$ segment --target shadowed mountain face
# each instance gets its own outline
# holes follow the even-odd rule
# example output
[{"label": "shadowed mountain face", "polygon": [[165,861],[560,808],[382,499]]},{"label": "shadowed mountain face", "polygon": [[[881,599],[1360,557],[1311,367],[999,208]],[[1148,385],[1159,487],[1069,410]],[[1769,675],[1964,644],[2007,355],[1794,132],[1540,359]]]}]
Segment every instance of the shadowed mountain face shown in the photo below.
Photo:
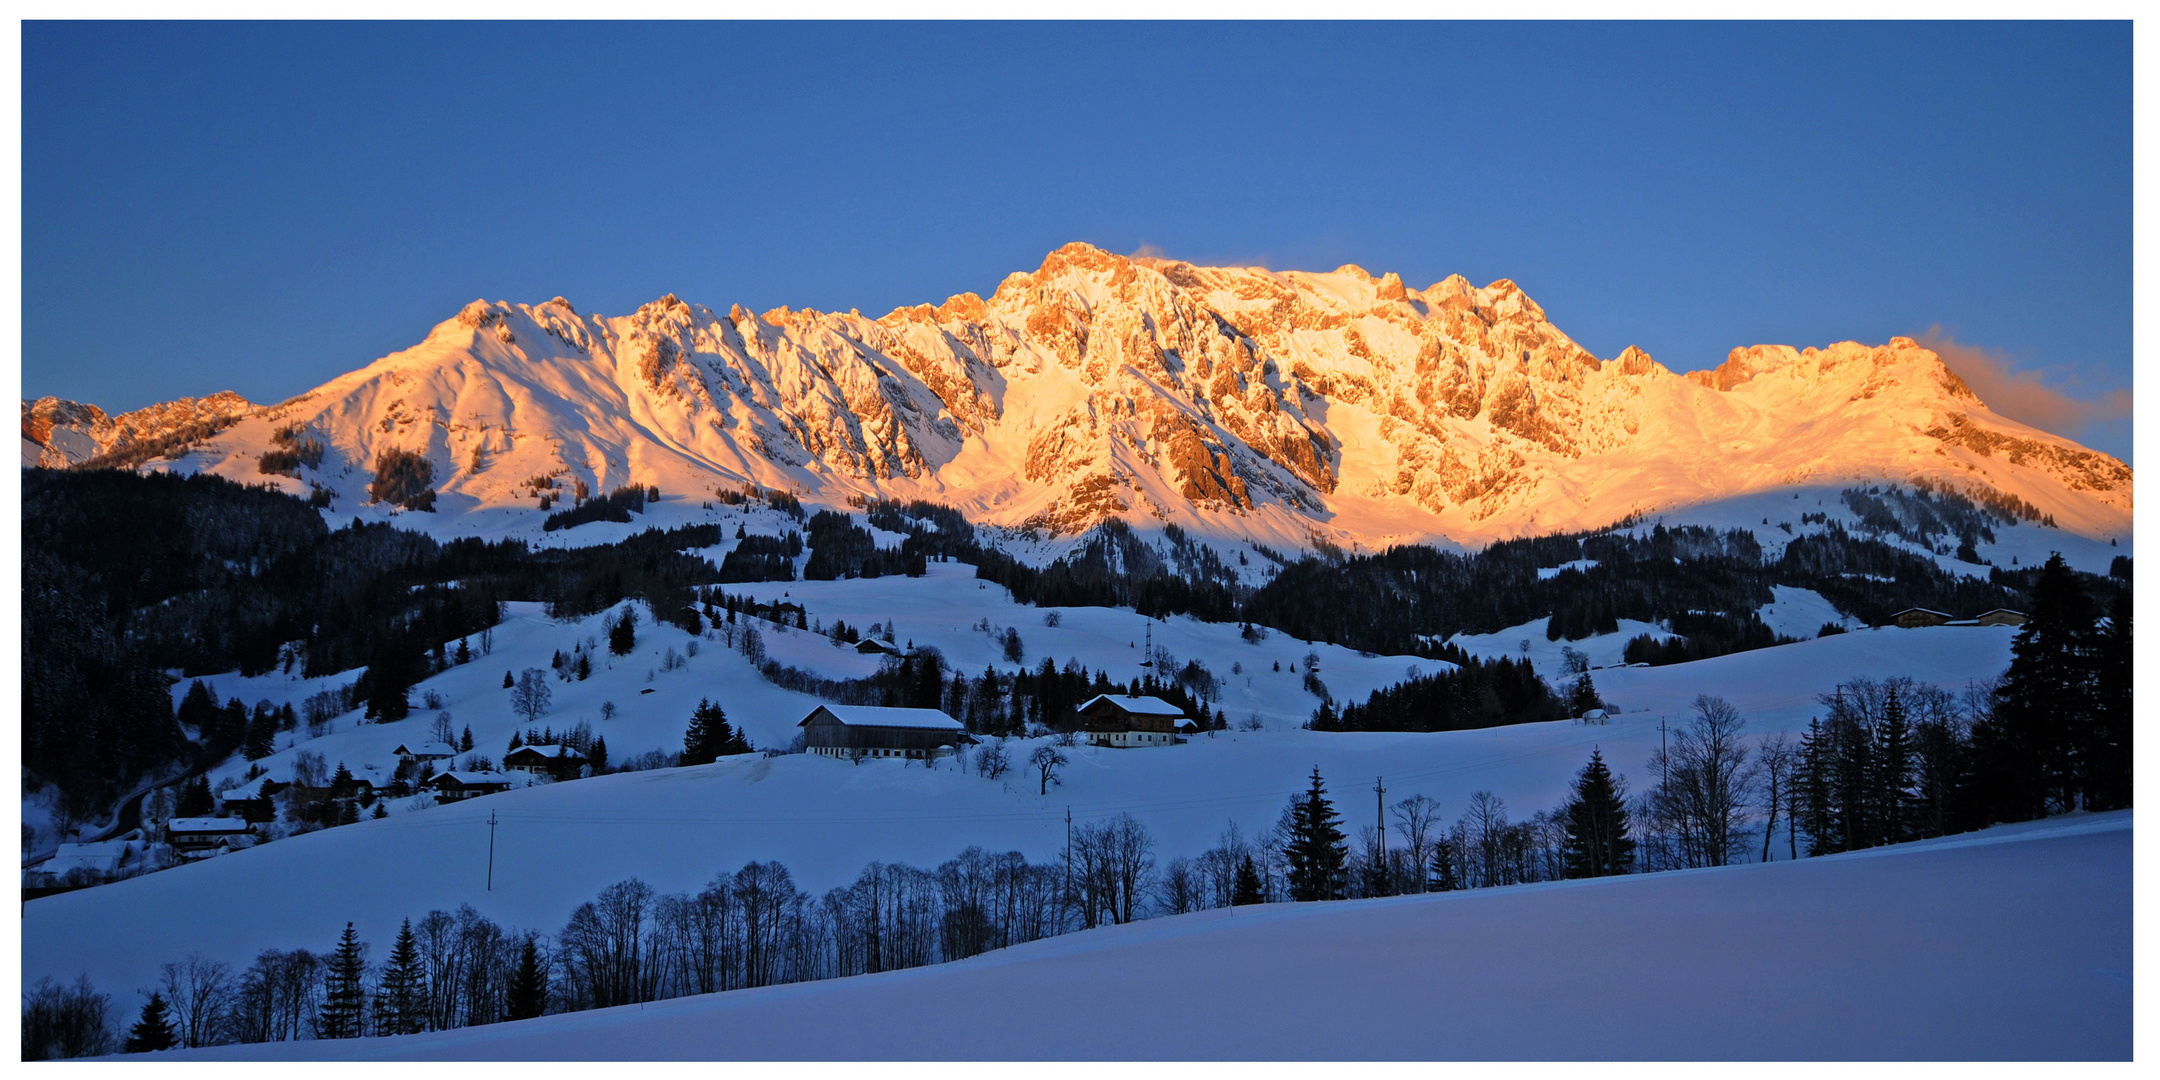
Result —
[{"label": "shadowed mountain face", "polygon": [[[136,446],[196,422],[190,467],[260,482],[262,456],[307,437],[328,447],[325,462],[267,478],[299,494],[312,483],[359,502],[385,450],[420,453],[429,461],[442,515],[537,505],[540,495],[582,484],[595,493],[634,482],[694,493],[755,483],[835,506],[856,495],[938,499],[977,521],[1069,536],[1112,516],[1289,547],[1483,540],[1605,525],[1629,515],[1796,484],[1915,480],[2021,506],[2084,535],[2128,535],[2133,473],[2118,460],[1994,414],[1928,350],[1912,342],[1736,349],[1717,370],[1678,376],[1635,348],[1603,361],[1577,346],[1511,281],[1478,288],[1455,276],[1419,291],[1351,265],[1320,275],[1127,258],[1073,243],[983,298],[970,293],[870,319],[856,312],[710,310],[669,296],[621,317],[579,313],[562,297],[539,305],[475,302],[414,346],[221,429],[201,423],[227,395],[158,407],[169,423],[127,433]],[[25,463],[60,464],[116,449],[115,424],[93,408],[48,400],[24,406]]]}]

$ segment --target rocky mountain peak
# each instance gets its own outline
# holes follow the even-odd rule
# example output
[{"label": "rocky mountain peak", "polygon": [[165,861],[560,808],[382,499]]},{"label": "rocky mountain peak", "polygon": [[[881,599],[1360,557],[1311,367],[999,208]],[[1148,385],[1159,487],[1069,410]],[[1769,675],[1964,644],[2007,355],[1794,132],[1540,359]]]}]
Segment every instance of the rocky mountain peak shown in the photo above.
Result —
[{"label": "rocky mountain peak", "polygon": [[[597,492],[634,481],[684,491],[757,483],[835,504],[870,495],[943,500],[981,521],[1068,536],[1113,515],[1299,548],[1318,536],[1354,546],[1443,537],[1465,540],[1601,525],[1644,509],[1812,480],[1906,478],[2000,490],[2101,529],[2128,522],[2130,472],[2118,461],[1995,416],[1916,342],[1736,348],[1718,368],[1679,377],[1633,346],[1606,362],[1579,346],[1511,279],[1476,288],[1456,274],[1419,291],[1351,264],[1322,274],[1130,257],[1074,242],[1002,281],[988,298],[969,292],[871,317],[778,306],[756,317],[735,304],[723,316],[669,294],[624,317],[582,316],[560,297],[538,307],[476,300],[421,344],[242,423],[202,453],[204,467],[241,473],[276,424],[303,423],[363,470],[388,446],[426,453],[435,464],[442,512],[531,503],[536,477],[573,476]],[[61,405],[25,404],[25,433],[63,428]]]}]

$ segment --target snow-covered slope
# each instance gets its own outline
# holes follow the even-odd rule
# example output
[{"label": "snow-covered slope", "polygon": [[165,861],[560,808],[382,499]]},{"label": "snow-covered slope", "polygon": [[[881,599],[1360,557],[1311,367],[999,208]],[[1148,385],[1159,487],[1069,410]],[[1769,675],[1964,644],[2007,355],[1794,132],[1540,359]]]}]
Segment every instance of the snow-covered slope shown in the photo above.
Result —
[{"label": "snow-covered slope", "polygon": [[228,1046],[176,1056],[236,1059],[469,1060],[529,1059],[1408,1060],[1465,1059],[2128,1060],[2132,1051],[2132,901],[2130,812],[2012,826],[1938,841],[1812,860],[1373,901],[1225,909],[1068,935],[937,967],[675,1000],[402,1038]]},{"label": "snow-covered slope", "polygon": [[[1367,778],[1385,775],[1391,800],[1427,793],[1452,821],[1475,790],[1494,791],[1518,817],[1557,805],[1594,746],[1622,773],[1642,780],[1663,721],[1683,720],[1698,693],[1723,694],[1744,712],[1753,733],[1800,730],[1821,709],[1814,699],[1848,678],[1908,676],[1955,690],[2003,671],[2015,631],[2007,626],[1868,630],[1676,666],[1596,671],[1597,689],[1618,708],[1609,725],[1540,724],[1451,733],[1317,733],[1289,727],[1317,705],[1293,673],[1272,671],[1312,648],[1332,689],[1345,698],[1397,679],[1410,658],[1371,657],[1275,635],[1249,646],[1229,627],[1175,619],[1155,624],[1154,641],[1225,674],[1237,662],[1251,675],[1230,678],[1232,722],[1258,712],[1267,726],[1146,751],[1075,748],[1062,785],[1042,794],[1031,774],[988,780],[972,772],[800,756],[733,758],[708,766],[629,773],[524,789],[284,839],[207,861],[25,904],[23,979],[88,973],[99,987],[124,993],[153,983],[159,964],[195,952],[243,965],[263,948],[324,947],[348,919],[369,942],[388,942],[401,918],[469,903],[504,925],[552,931],[604,886],[637,875],[663,892],[691,889],[750,860],[778,859],[813,893],[847,883],[871,860],[933,866],[972,844],[1048,861],[1061,848],[1066,808],[1083,824],[1129,811],[1153,833],[1161,859],[1202,853],[1233,820],[1250,835],[1269,827],[1315,765],[1337,792],[1350,831],[1372,822]],[[683,669],[645,674],[689,640],[679,630],[647,625],[635,654],[601,665],[589,681],[560,683],[545,723],[561,729],[583,719],[606,737],[615,759],[679,740],[693,703],[710,694],[762,745],[778,744],[815,702],[764,683],[741,656],[709,642]],[[1070,656],[1122,679],[1140,674],[1129,638],[1146,632],[1138,615],[1114,609],[1070,609],[1056,629],[989,590],[937,577],[782,585],[824,619],[899,618],[901,636],[936,646],[973,671],[990,662],[990,636],[949,621],[928,594],[962,592],[995,623],[1021,627],[1031,663]],[[523,721],[511,714],[503,671],[539,665],[597,627],[549,623],[521,610],[497,634],[493,654],[435,676],[414,689],[415,702],[434,690],[483,752],[497,757]],[[282,779],[301,748],[360,772],[386,765],[396,744],[426,737],[429,710],[399,723],[356,725],[348,715],[335,732],[282,750],[261,763]],[[841,677],[864,658],[805,633],[768,635],[769,648],[792,664]],[[219,698],[296,700],[316,688],[278,678],[213,680]],[[486,888],[490,817],[496,818],[493,889]],[[235,759],[212,777],[220,784],[246,765]],[[616,720],[599,719],[603,699],[622,707]],[[1024,762],[1033,744],[1018,741],[1010,756]]]},{"label": "snow-covered slope", "polygon": [[861,495],[931,498],[958,506],[973,520],[1066,537],[1109,516],[1294,550],[1320,539],[1351,549],[1442,539],[1463,543],[1609,524],[1626,516],[1795,485],[1909,479],[2007,496],[2085,537],[2129,535],[2132,471],[2118,460],[1993,414],[1929,351],[1912,342],[1739,349],[1717,370],[1678,376],[1634,348],[1603,361],[1576,345],[1511,281],[1478,288],[1455,276],[1420,291],[1349,265],[1327,274],[1212,267],[1116,255],[1073,243],[983,298],[969,294],[872,318],[853,312],[711,310],[668,296],[624,316],[581,313],[562,297],[537,305],[476,301],[419,343],[258,414],[209,440],[181,464],[253,482],[274,432],[296,426],[329,446],[323,465],[277,481],[298,494],[314,482],[338,492],[342,511],[360,507],[378,453],[393,448],[426,454],[442,498],[409,526],[450,533],[537,529],[537,498],[548,478],[600,492],[634,481],[691,497],[755,482],[834,506]]}]

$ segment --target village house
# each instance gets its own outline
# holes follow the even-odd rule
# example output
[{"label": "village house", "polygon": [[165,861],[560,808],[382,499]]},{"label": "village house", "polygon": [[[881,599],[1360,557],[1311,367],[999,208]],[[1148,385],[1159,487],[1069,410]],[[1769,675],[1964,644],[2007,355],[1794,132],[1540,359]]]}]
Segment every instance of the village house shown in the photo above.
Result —
[{"label": "village house", "polygon": [[1122,748],[1175,745],[1186,740],[1181,736],[1198,731],[1198,724],[1174,704],[1153,696],[1100,695],[1079,706],[1080,727],[1094,745]]},{"label": "village house", "polygon": [[166,841],[176,856],[183,858],[200,858],[218,854],[233,847],[245,845],[236,842],[252,834],[252,825],[244,819],[230,817],[192,818],[174,818],[167,821],[165,827]]},{"label": "village house", "polygon": [[401,763],[416,765],[422,762],[430,762],[446,760],[455,757],[457,752],[454,747],[442,742],[423,742],[425,743],[400,744],[393,752],[399,759]]},{"label": "village house", "polygon": [[2005,625],[2010,626],[2024,626],[2028,620],[2027,614],[2012,610],[1997,608],[1979,615],[1974,621],[1976,625],[1987,626]]},{"label": "village house", "polygon": [[890,642],[875,638],[864,638],[855,645],[857,653],[897,656],[906,656],[905,652],[898,646]]},{"label": "village house", "polygon": [[856,759],[888,757],[919,760],[950,754],[958,746],[975,741],[962,724],[940,710],[932,709],[839,705],[821,705],[801,722],[807,752],[821,756]]},{"label": "village house", "polygon": [[1929,609],[1914,607],[1895,612],[1891,617],[1891,624],[1901,628],[1916,628],[1940,626],[1950,623],[1954,618],[1949,614]]},{"label": "village house", "polygon": [[528,744],[511,751],[503,759],[504,770],[552,777],[559,780],[576,779],[587,772],[587,758],[566,744]]},{"label": "village house", "polygon": [[427,786],[433,791],[438,802],[443,803],[454,802],[507,790],[514,782],[512,777],[502,773],[454,770],[436,775]]},{"label": "village house", "polygon": [[276,811],[273,795],[285,786],[275,781],[265,779],[242,784],[219,795],[223,816],[241,818],[251,824],[267,823],[275,818]]}]

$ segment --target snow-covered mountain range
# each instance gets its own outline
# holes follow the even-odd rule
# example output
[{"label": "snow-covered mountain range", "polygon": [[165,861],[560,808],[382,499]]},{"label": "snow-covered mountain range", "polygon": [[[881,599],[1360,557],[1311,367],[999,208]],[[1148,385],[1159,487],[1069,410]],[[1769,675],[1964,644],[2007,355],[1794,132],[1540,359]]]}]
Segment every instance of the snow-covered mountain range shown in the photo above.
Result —
[{"label": "snow-covered mountain range", "polygon": [[[515,521],[537,529],[541,495],[645,483],[686,498],[754,483],[835,507],[857,497],[927,498],[956,506],[977,522],[1070,537],[1108,517],[1291,548],[1491,539],[1604,526],[1626,517],[1790,486],[1912,480],[1978,494],[2092,538],[2130,535],[2133,471],[2115,458],[1993,413],[1930,351],[1913,342],[1737,348],[1717,370],[1677,375],[1634,347],[1604,361],[1575,344],[1510,280],[1476,288],[1457,275],[1421,290],[1349,265],[1325,274],[1195,266],[1068,245],[983,298],[971,293],[873,318],[854,312],[712,310],[668,296],[621,317],[580,312],[562,297],[537,305],[476,301],[414,345],[278,405],[254,407],[227,393],[117,416],[51,398],[24,405],[24,465],[70,463],[197,422],[216,430],[161,466],[333,493],[343,510],[361,506],[378,456],[391,448],[424,454],[434,469],[435,513],[403,520],[432,532],[498,531]],[[266,476],[261,456],[310,437],[325,448],[320,463]]]}]

